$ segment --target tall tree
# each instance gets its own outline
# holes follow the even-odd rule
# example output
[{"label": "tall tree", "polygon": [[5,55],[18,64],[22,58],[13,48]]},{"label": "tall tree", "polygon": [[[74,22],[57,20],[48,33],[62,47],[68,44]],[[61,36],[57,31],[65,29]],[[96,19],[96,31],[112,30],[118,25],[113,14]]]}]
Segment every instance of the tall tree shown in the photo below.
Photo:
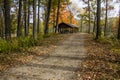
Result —
[{"label": "tall tree", "polygon": [[88,20],[89,18],[88,23],[88,28],[87,32],[90,33],[91,27],[91,11],[90,7],[91,9],[90,1],[92,0],[82,0],[82,1],[89,6],[85,7],[87,9],[88,13]]},{"label": "tall tree", "polygon": [[37,37],[37,30],[36,17],[36,4],[37,0],[33,0],[33,37],[36,41]]},{"label": "tall tree", "polygon": [[19,6],[18,15],[18,19],[17,32],[17,37],[20,37],[22,35],[22,31],[21,22],[21,17],[22,5],[22,0],[19,0]]},{"label": "tall tree", "polygon": [[85,15],[86,14],[79,14],[78,17],[80,17],[80,32],[84,31],[83,30],[83,22]]},{"label": "tall tree", "polygon": [[30,21],[30,8],[31,2],[32,1],[28,0],[28,10],[27,23],[27,33],[29,34]]},{"label": "tall tree", "polygon": [[119,9],[119,20],[118,29],[118,33],[117,38],[120,39],[120,6]]},{"label": "tall tree", "polygon": [[89,14],[88,12],[89,20],[89,24],[88,33],[90,33],[91,24],[91,20],[90,11],[90,0],[88,0],[88,10]]},{"label": "tall tree", "polygon": [[60,0],[58,0],[58,7],[57,12],[56,23],[55,34],[58,30],[58,28],[59,16],[60,4]]},{"label": "tall tree", "polygon": [[101,35],[101,30],[100,23],[101,21],[100,20],[101,8],[101,0],[97,0],[97,25],[96,38],[94,39],[98,39]]},{"label": "tall tree", "polygon": [[93,34],[96,30],[96,11],[97,13],[96,5],[97,1],[96,0],[92,0],[91,6],[92,10],[91,8],[92,12],[93,18]]},{"label": "tall tree", "polygon": [[105,18],[105,22],[104,31],[104,35],[105,37],[107,33],[106,29],[107,31],[107,27],[108,17],[107,13],[108,15],[108,0],[104,0],[106,1],[105,4],[106,2],[106,7],[105,11],[106,9]]},{"label": "tall tree", "polygon": [[53,25],[52,23],[53,27],[53,32],[55,32],[56,26],[55,28],[56,24],[56,16],[55,12],[56,14],[55,7],[53,7],[53,13],[52,18],[53,16],[53,23],[52,21]]},{"label": "tall tree", "polygon": [[94,33],[96,30],[96,13],[94,13],[94,20],[93,31]]},{"label": "tall tree", "polygon": [[50,0],[48,1],[47,12],[46,21],[45,25],[44,34],[48,34],[48,31],[49,27],[48,29],[50,15],[51,5],[52,0]]},{"label": "tall tree", "polygon": [[11,36],[11,30],[10,17],[10,0],[4,0],[4,4],[5,14],[5,38],[6,40],[10,40]]},{"label": "tall tree", "polygon": [[28,32],[27,21],[27,0],[24,0],[24,28],[25,36],[28,36]]},{"label": "tall tree", "polygon": [[3,38],[4,38],[4,30],[5,32],[4,27],[4,4],[3,6],[4,2],[3,0],[1,1],[0,2],[0,37]]},{"label": "tall tree", "polygon": [[40,29],[40,2],[42,1],[38,0],[38,17],[37,28],[37,32],[39,35]]},{"label": "tall tree", "polygon": [[83,26],[83,16],[81,16],[81,21],[80,32],[82,32]]}]

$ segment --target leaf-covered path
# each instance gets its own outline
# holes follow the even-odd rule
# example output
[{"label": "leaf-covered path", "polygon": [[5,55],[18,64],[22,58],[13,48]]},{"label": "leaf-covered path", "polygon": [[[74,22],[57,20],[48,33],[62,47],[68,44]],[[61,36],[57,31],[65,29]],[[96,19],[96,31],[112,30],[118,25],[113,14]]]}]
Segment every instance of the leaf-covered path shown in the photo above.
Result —
[{"label": "leaf-covered path", "polygon": [[85,57],[86,53],[86,51],[84,47],[84,39],[85,41],[84,33],[75,33],[63,42],[53,51],[52,51],[50,55],[38,56],[36,58],[29,62],[21,66],[20,66],[13,68],[10,69],[1,76],[0,80],[77,80],[77,75],[76,71],[77,71],[81,62]]}]

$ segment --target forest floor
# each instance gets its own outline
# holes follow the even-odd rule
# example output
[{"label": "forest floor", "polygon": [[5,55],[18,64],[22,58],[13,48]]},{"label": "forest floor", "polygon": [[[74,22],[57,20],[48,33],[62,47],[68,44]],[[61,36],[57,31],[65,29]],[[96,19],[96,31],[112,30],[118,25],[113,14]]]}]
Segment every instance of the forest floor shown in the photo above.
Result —
[{"label": "forest floor", "polygon": [[109,39],[111,38],[105,39],[107,38],[100,39],[96,41],[97,40],[94,40],[92,35],[85,35],[87,36],[85,41],[83,42],[85,42],[84,47],[87,51],[86,56],[86,58],[81,62],[79,72],[78,70],[78,74],[79,80],[120,80],[120,42],[116,39]]},{"label": "forest floor", "polygon": [[[44,43],[40,46],[33,47],[24,52],[20,53],[20,55],[13,54],[11,55],[17,58],[14,58],[10,56],[5,55],[9,58],[6,60],[6,65],[5,63],[3,67],[1,67],[0,78],[0,80],[119,80],[120,78],[120,55],[119,53],[115,53],[111,48],[109,44],[102,44],[97,41],[93,40],[93,38],[91,35],[83,33],[76,33],[72,34],[64,34],[51,37],[47,38],[41,43]],[[1,66],[4,64],[1,65],[0,63],[0,67]],[[7,60],[9,60],[10,58],[10,61]],[[15,63],[17,64],[12,64]]]}]

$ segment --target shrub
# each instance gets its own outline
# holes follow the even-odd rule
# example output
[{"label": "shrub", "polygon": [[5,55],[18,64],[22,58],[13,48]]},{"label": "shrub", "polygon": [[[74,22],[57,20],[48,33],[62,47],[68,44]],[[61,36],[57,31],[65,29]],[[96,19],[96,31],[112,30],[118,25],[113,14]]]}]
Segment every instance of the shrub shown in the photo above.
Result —
[{"label": "shrub", "polygon": [[11,43],[3,39],[0,39],[0,52],[10,52],[12,47],[11,48]]},{"label": "shrub", "polygon": [[35,45],[38,46],[39,46],[43,43],[41,43],[43,39],[43,34],[39,34],[41,35],[38,35],[37,40],[35,40]]},{"label": "shrub", "polygon": [[35,45],[35,40],[31,37],[22,37],[18,39],[18,43],[20,47],[27,48]]},{"label": "shrub", "polygon": [[3,39],[0,39],[0,53],[8,53],[12,51],[18,51],[22,49],[26,49],[33,46],[39,45],[43,44],[42,43],[43,38],[47,38],[51,36],[55,36],[57,34],[49,34],[45,35],[41,34],[39,36],[38,34],[37,40],[34,40],[32,36],[26,37],[14,38],[13,37],[11,41],[7,41]]},{"label": "shrub", "polygon": [[20,48],[19,44],[18,39],[14,39],[10,41],[11,49],[12,51],[16,51],[20,49]]},{"label": "shrub", "polygon": [[111,44],[111,40],[108,38],[101,36],[103,37],[101,37],[97,40],[101,43],[106,44]]}]

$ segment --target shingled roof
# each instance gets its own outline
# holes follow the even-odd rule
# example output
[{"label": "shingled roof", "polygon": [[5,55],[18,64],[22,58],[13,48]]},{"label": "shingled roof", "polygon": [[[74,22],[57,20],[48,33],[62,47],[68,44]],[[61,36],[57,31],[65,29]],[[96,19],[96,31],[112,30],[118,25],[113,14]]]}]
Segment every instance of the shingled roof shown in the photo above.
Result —
[{"label": "shingled roof", "polygon": [[[66,27],[70,27],[70,28],[79,28],[73,24],[68,24],[63,22],[59,24],[59,26],[58,27],[62,27],[62,26],[60,26],[60,25],[66,25]],[[65,27],[65,26],[64,26]]]}]

